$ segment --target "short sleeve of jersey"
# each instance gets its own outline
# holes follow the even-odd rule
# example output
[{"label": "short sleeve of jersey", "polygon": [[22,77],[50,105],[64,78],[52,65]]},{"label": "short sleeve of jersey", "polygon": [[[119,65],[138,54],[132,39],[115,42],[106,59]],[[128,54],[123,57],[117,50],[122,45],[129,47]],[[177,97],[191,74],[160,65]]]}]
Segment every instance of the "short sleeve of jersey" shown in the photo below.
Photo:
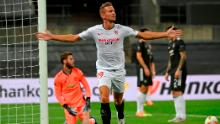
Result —
[{"label": "short sleeve of jersey", "polygon": [[138,33],[139,32],[131,28],[126,26],[122,26],[122,29],[124,32],[125,37],[133,36],[137,36]]},{"label": "short sleeve of jersey", "polygon": [[185,51],[185,44],[183,40],[179,40],[178,42],[179,46],[179,51],[182,52],[180,51]]},{"label": "short sleeve of jersey", "polygon": [[93,38],[92,32],[94,29],[94,27],[90,27],[92,28],[89,28],[86,30],[80,33],[79,34],[80,38],[84,40],[88,40]]}]

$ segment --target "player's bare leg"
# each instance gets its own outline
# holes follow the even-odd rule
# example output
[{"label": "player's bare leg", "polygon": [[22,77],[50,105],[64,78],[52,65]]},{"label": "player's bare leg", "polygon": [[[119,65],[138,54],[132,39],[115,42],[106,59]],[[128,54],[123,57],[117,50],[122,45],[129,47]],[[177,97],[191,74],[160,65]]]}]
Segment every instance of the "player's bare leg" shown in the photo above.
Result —
[{"label": "player's bare leg", "polygon": [[124,115],[124,107],[123,94],[125,93],[118,93],[114,92],[113,96],[114,94],[114,100],[115,106],[117,110],[118,122],[120,124],[125,124]]},{"label": "player's bare leg", "polygon": [[83,112],[83,116],[80,118],[82,122],[82,124],[96,124],[96,122],[95,118],[91,118],[90,115],[90,113],[88,112]]},{"label": "player's bare leg", "polygon": [[89,124],[89,112],[83,112],[82,124]]},{"label": "player's bare leg", "polygon": [[141,85],[141,88],[140,86],[139,91],[146,94],[148,91],[148,86]]},{"label": "player's bare leg", "polygon": [[101,115],[103,124],[110,124],[111,116],[111,112],[109,102],[110,102],[109,98],[110,90],[107,86],[101,86],[99,89],[100,93],[101,103]]},{"label": "player's bare leg", "polygon": [[186,119],[185,104],[185,100],[183,98],[183,92],[181,91],[172,91],[172,93],[174,100],[174,104],[176,112],[176,117],[170,120],[167,121],[169,122],[181,122],[185,120]]}]

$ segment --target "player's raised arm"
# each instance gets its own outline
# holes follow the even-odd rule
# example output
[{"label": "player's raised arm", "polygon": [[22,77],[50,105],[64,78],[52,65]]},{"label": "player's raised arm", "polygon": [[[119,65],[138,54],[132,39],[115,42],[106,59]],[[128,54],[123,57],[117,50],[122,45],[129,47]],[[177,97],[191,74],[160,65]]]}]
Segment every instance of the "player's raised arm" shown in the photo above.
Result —
[{"label": "player's raised arm", "polygon": [[182,30],[173,30],[174,27],[172,26],[170,29],[165,32],[156,32],[148,31],[142,32],[138,32],[137,37],[145,40],[150,40],[164,38],[174,38],[178,37],[182,35]]},{"label": "player's raised arm", "polygon": [[63,42],[72,42],[79,41],[80,39],[79,35],[75,35],[71,34],[62,35],[52,34],[51,32],[47,31],[45,32],[38,32],[36,33],[36,37],[40,40],[44,40],[48,41],[49,40],[53,40]]}]

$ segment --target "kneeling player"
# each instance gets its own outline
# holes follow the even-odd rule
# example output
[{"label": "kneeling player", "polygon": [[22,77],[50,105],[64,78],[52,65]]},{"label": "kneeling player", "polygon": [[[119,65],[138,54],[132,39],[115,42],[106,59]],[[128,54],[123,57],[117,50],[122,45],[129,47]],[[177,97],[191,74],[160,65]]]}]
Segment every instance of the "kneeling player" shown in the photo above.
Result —
[{"label": "kneeling player", "polygon": [[[76,124],[78,119],[80,119],[81,120],[83,124],[94,124],[96,123],[94,118],[90,118],[89,116],[90,106],[90,97],[91,95],[90,88],[86,79],[81,70],[75,67],[74,66],[74,61],[73,54],[70,52],[66,52],[62,54],[60,59],[63,66],[62,70],[56,74],[55,79],[55,93],[56,97],[61,105],[64,107],[65,116],[67,124]],[[81,87],[82,85],[85,90],[85,97],[84,95]]]}]

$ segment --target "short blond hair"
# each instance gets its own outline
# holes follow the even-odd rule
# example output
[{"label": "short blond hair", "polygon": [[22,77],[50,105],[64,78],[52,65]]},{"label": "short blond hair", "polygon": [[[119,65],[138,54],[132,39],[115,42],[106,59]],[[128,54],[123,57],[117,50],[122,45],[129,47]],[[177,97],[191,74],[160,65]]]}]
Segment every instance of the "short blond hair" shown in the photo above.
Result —
[{"label": "short blond hair", "polygon": [[114,5],[110,2],[106,2],[102,4],[99,9],[99,13],[101,14],[104,8],[109,6],[113,6]]}]

